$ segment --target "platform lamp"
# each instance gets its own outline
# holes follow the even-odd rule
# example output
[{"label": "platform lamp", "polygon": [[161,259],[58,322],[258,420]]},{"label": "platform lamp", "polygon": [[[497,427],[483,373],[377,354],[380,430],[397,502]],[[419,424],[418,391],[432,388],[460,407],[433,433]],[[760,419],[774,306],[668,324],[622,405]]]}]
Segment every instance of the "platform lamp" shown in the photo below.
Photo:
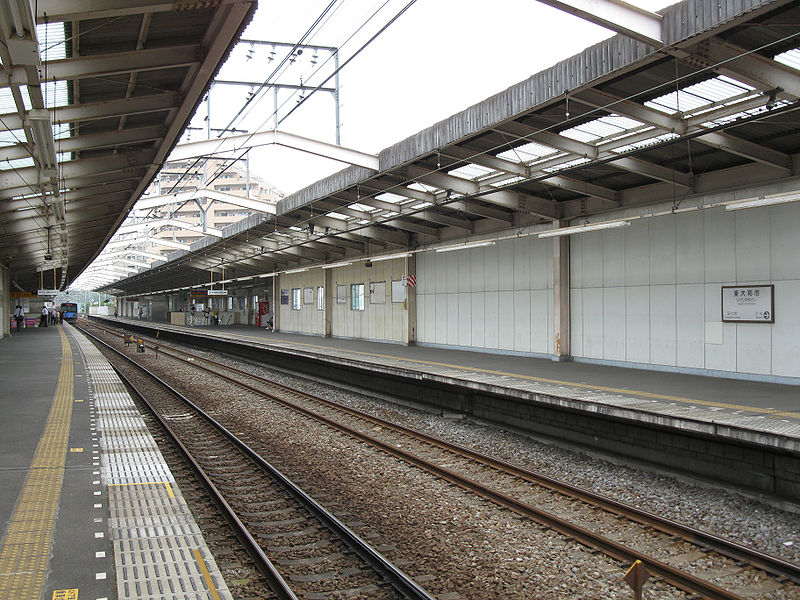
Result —
[{"label": "platform lamp", "polygon": [[43,176],[50,178],[57,177],[57,158],[54,140],[50,112],[46,109],[33,109],[28,112],[27,119],[32,132],[33,137]]}]

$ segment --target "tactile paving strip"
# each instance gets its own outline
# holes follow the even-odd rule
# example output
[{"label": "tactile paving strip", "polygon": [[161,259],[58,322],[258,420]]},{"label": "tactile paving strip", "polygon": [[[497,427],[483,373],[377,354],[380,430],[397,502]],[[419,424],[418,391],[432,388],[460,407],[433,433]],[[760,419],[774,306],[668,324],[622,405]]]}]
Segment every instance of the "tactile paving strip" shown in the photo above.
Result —
[{"label": "tactile paving strip", "polygon": [[124,386],[99,351],[85,338],[74,335],[85,357],[97,413],[96,426],[100,435],[101,457],[101,480],[106,488],[110,513],[109,534],[113,545],[116,570],[118,600],[233,600],[231,595],[197,525],[156,444]]}]

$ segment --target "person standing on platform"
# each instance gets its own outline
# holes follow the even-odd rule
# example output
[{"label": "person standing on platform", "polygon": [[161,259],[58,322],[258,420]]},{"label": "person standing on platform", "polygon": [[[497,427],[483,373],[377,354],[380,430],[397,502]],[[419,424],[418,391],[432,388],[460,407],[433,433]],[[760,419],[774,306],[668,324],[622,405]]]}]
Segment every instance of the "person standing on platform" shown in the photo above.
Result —
[{"label": "person standing on platform", "polygon": [[46,306],[43,306],[41,314],[40,325],[40,327],[47,327],[49,314],[48,310]]},{"label": "person standing on platform", "polygon": [[14,313],[14,318],[16,322],[16,327],[18,332],[21,331],[24,320],[24,312],[23,307],[19,304],[17,304]]}]

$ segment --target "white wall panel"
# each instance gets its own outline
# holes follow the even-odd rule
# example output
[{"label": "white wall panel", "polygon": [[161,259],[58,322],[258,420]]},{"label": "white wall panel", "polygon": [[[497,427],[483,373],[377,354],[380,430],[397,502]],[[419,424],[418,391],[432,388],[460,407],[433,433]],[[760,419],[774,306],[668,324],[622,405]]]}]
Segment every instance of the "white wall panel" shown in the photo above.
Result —
[{"label": "white wall panel", "polygon": [[486,292],[484,295],[484,317],[485,347],[491,349],[497,349],[499,346],[499,298],[499,292]]},{"label": "white wall panel", "polygon": [[435,321],[434,325],[435,331],[435,343],[444,345],[448,343],[448,333],[447,329],[448,325],[447,321],[448,301],[448,294],[437,294],[435,298]]},{"label": "white wall panel", "polygon": [[540,239],[534,236],[532,246],[532,273],[531,288],[537,290],[541,290],[552,289],[553,274],[553,253],[554,241],[551,239]]},{"label": "white wall panel", "polygon": [[705,275],[705,249],[703,232],[704,228],[704,212],[695,212],[675,215],[676,227],[676,243],[675,247],[676,259],[676,283],[703,283]]},{"label": "white wall panel", "polygon": [[484,290],[487,292],[498,292],[499,286],[500,253],[497,245],[474,249],[469,251],[482,253],[484,257]]},{"label": "white wall panel", "polygon": [[[736,324],[722,324],[722,343],[704,343],[705,351],[705,368],[713,370],[736,371]],[[705,317],[706,323],[721,323],[721,288],[719,283],[704,284],[705,306]]]},{"label": "white wall panel", "polygon": [[531,253],[532,242],[530,237],[516,239],[513,241],[514,259],[514,290],[529,290],[531,286],[531,272],[532,268]]},{"label": "white wall panel", "polygon": [[514,292],[509,290],[501,290],[498,294],[498,306],[499,310],[498,319],[498,327],[499,333],[498,344],[498,348],[506,350],[514,350],[515,329],[514,308]]},{"label": "white wall panel", "polygon": [[[771,237],[771,268],[773,281],[794,280],[800,278],[800,269],[798,265],[800,258],[800,207],[797,203],[788,205],[774,206],[767,209],[753,209],[757,210],[769,210],[771,221],[770,225]],[[800,298],[796,295],[792,298]]]},{"label": "white wall panel", "polygon": [[650,285],[649,244],[649,228],[648,223],[640,221],[634,221],[631,226],[621,231],[625,238],[626,260],[626,285],[631,286]]},{"label": "white wall panel", "polygon": [[583,331],[583,341],[584,357],[603,359],[603,337],[604,333],[603,322],[603,292],[602,288],[588,288],[583,290],[583,317],[582,321]]},{"label": "white wall panel", "polygon": [[586,356],[584,343],[583,310],[583,300],[584,290],[580,288],[571,289],[570,307],[571,343],[571,356],[582,357]]},{"label": "white wall panel", "polygon": [[485,338],[486,319],[485,316],[485,295],[481,293],[471,294],[471,346],[478,348],[486,347]]},{"label": "white wall panel", "polygon": [[603,283],[604,262],[603,245],[603,231],[598,231],[585,234],[582,234],[583,240],[582,250],[583,276],[583,287],[587,288],[594,287],[602,287]]},{"label": "white wall panel", "polygon": [[672,216],[653,219],[648,223],[650,231],[650,285],[674,284],[676,280],[675,263],[676,265],[675,222]]},{"label": "white wall panel", "polygon": [[499,262],[498,267],[498,290],[501,291],[513,290],[514,276],[513,259],[514,261],[513,242],[509,241],[504,241],[499,243],[494,247],[497,249]]},{"label": "white wall panel", "polygon": [[800,281],[780,281],[775,283],[775,306],[776,326],[762,325],[773,330],[771,351],[773,368],[773,374],[777,376],[794,377],[800,377],[800,310],[798,310],[798,299],[800,299]]},{"label": "white wall panel", "polygon": [[620,235],[618,231],[605,231],[603,234],[603,285],[606,287],[621,287],[625,285],[625,235]]},{"label": "white wall panel", "polygon": [[448,253],[441,253],[440,255],[445,259],[439,264],[444,266],[444,271],[439,273],[447,282],[445,291],[449,294],[456,294],[459,290],[459,255],[463,252],[452,252]]},{"label": "white wall panel", "polygon": [[626,361],[646,364],[650,362],[650,298],[649,287],[645,286],[626,287]]},{"label": "white wall panel", "polygon": [[661,365],[676,366],[676,294],[674,285],[650,286],[650,317],[651,345],[650,357],[652,363]]},{"label": "white wall panel", "polygon": [[770,281],[771,277],[770,268],[770,224],[769,209],[754,209],[750,210],[735,211],[736,219],[736,283],[761,282]]},{"label": "white wall panel", "polygon": [[485,275],[486,270],[485,263],[485,257],[486,253],[483,248],[478,248],[472,251],[464,253],[470,267],[470,286],[469,290],[473,292],[482,292],[486,290]]},{"label": "white wall panel", "polygon": [[735,211],[725,211],[721,209],[712,209],[702,213],[704,217],[705,261],[705,282],[733,282],[736,276],[735,253],[736,232],[735,223]]},{"label": "white wall panel", "polygon": [[457,256],[458,266],[457,277],[458,275],[457,290],[459,293],[470,292],[472,289],[472,278],[473,268],[472,270],[473,258],[470,252],[461,251],[451,253]]},{"label": "white wall panel", "polygon": [[737,324],[737,370],[741,372],[761,374],[769,374],[771,369],[772,339],[771,340],[772,327],[764,323],[748,323],[746,324]]},{"label": "white wall panel", "polygon": [[458,345],[459,341],[459,330],[460,326],[459,309],[459,303],[460,295],[455,293],[445,295],[446,309],[446,313],[445,318],[447,322],[446,340],[444,343],[453,346]]},{"label": "white wall panel", "polygon": [[458,293],[458,334],[457,345],[467,347],[472,346],[472,316],[472,294],[468,292]]},{"label": "white wall panel", "polygon": [[619,361],[625,360],[626,323],[625,319],[626,309],[626,297],[625,288],[621,287],[603,289],[603,356],[604,360]]},{"label": "white wall panel", "polygon": [[514,307],[513,316],[513,350],[520,352],[530,352],[531,332],[531,313],[530,309],[531,295],[531,291],[526,289],[522,289],[513,291],[513,303]]},{"label": "white wall panel", "polygon": [[[580,235],[575,235],[569,237],[570,255],[570,284],[573,289],[583,289],[586,285],[583,276],[584,269],[583,258],[584,236]],[[545,238],[539,241],[549,243],[545,253],[550,257],[550,262],[553,263],[554,248],[554,244],[557,243],[558,238],[553,239]],[[553,281],[551,276],[548,281]]]},{"label": "white wall panel", "polygon": [[530,297],[530,314],[531,318],[530,329],[530,346],[531,352],[540,353],[553,353],[553,348],[551,343],[552,337],[552,293],[547,290],[532,290]]},{"label": "white wall panel", "polygon": [[704,363],[705,295],[704,284],[686,284],[677,286],[676,291],[677,341],[676,339],[677,365],[681,367],[696,368],[702,368]]}]

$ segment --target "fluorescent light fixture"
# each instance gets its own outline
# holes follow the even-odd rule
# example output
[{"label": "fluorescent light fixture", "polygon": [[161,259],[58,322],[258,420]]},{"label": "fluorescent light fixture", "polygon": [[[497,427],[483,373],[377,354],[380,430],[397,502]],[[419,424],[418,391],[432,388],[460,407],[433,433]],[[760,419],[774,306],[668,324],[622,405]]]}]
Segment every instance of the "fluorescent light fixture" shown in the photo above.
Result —
[{"label": "fluorescent light fixture", "polygon": [[410,254],[412,253],[407,252],[403,253],[400,253],[383,256],[379,256],[364,259],[373,262],[377,262],[396,259],[402,258],[406,258],[412,255]]},{"label": "fluorescent light fixture", "polygon": [[551,230],[538,234],[538,238],[554,237],[599,230],[609,229],[630,226],[630,220],[618,220],[616,221],[608,221],[589,224],[578,226],[574,226]]},{"label": "fluorescent light fixture", "polygon": [[341,262],[339,263],[322,265],[321,268],[324,269],[329,269],[352,265],[352,262]]},{"label": "fluorescent light fixture", "polygon": [[496,242],[492,240],[490,241],[484,241],[460,244],[440,247],[435,249],[437,253],[454,251],[474,248],[490,246],[494,246]]},{"label": "fluorescent light fixture", "polygon": [[272,272],[272,273],[263,274],[258,276],[260,278],[266,278],[273,277],[277,274],[276,272]]},{"label": "fluorescent light fixture", "polygon": [[27,118],[34,138],[34,142],[37,147],[37,153],[41,163],[42,170],[51,170],[57,168],[57,161],[50,112],[46,109],[33,109],[28,112]]},{"label": "fluorescent light fixture", "polygon": [[307,267],[303,267],[305,268],[301,268],[284,271],[284,274],[292,274],[304,272],[308,271],[310,269]]},{"label": "fluorescent light fixture", "polygon": [[753,208],[793,202],[800,200],[800,192],[794,192],[792,193],[775,195],[771,196],[762,196],[754,198],[731,202],[725,204],[725,210],[735,210]]}]

